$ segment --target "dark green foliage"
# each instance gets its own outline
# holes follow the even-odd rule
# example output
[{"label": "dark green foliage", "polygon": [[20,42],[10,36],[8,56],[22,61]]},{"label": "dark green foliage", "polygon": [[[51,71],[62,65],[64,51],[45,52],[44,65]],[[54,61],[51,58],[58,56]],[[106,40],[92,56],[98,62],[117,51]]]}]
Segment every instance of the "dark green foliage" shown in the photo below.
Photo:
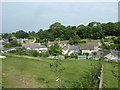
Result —
[{"label": "dark green foliage", "polygon": [[39,52],[35,50],[28,50],[28,55],[36,57],[39,56]]},{"label": "dark green foliage", "polygon": [[62,53],[62,49],[58,47],[60,46],[56,44],[52,46],[51,46],[49,51],[50,55],[57,56],[57,55],[61,55]]},{"label": "dark green foliage", "polygon": [[86,43],[86,41],[79,41],[79,43]]},{"label": "dark green foliage", "polygon": [[77,55],[72,55],[74,54],[70,55],[70,58],[77,58]]},{"label": "dark green foliage", "polygon": [[24,30],[17,31],[16,33],[8,34],[7,33],[2,35],[3,38],[11,38],[9,37],[14,36],[18,38],[28,38],[30,39],[37,38],[37,42],[43,41],[41,42],[53,41],[57,38],[60,38],[60,40],[70,40],[70,44],[76,44],[80,43],[80,38],[83,39],[88,39],[86,38],[95,39],[101,39],[105,37],[106,36],[119,36],[120,34],[120,22],[113,23],[111,22],[107,23],[91,22],[87,25],[86,26],[84,25],[72,26],[68,25],[70,26],[65,26],[58,22],[56,22],[51,25],[50,25],[49,29],[45,30],[40,29],[36,34],[34,31],[28,33],[23,31]]},{"label": "dark green foliage", "polygon": [[11,34],[9,33],[4,33],[6,34],[2,34],[2,38],[5,39],[11,38]]},{"label": "dark green foliage", "polygon": [[69,39],[69,44],[72,45],[73,45],[74,42],[72,38]]},{"label": "dark green foliage", "polygon": [[40,56],[40,53],[38,51],[34,50],[28,50],[25,48],[19,48],[14,51],[9,52],[9,53],[13,53],[19,55],[24,55],[36,57]]},{"label": "dark green foliage", "polygon": [[64,55],[66,60],[68,58],[73,58],[77,59],[77,55],[71,54],[70,56],[66,55]]},{"label": "dark green foliage", "polygon": [[16,38],[28,38],[29,34],[28,36],[28,33],[23,31],[24,30],[20,30],[16,32],[15,35]]},{"label": "dark green foliage", "polygon": [[49,57],[49,55],[50,55],[48,51],[46,52],[40,53],[40,57]]},{"label": "dark green foliage", "polygon": [[11,41],[7,44],[4,45],[5,48],[8,48],[20,46],[22,45],[15,40],[13,40]]}]

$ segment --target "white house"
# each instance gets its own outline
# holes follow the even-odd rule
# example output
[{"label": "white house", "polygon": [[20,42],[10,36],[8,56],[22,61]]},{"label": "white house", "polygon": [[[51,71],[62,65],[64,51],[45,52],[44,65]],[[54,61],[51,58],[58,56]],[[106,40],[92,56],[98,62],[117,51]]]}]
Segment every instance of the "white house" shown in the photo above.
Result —
[{"label": "white house", "polygon": [[102,44],[98,43],[89,43],[85,45],[82,45],[81,47],[82,55],[83,53],[87,53],[98,52],[100,49],[100,45]]},{"label": "white house", "polygon": [[78,45],[68,45],[62,49],[62,54],[66,55],[65,54],[71,55],[72,54],[76,54],[80,52],[80,46]]},{"label": "white house", "polygon": [[116,61],[120,60],[120,51],[112,50],[113,51],[109,51],[105,52],[102,56],[101,54],[101,57],[104,57],[108,60],[112,60]]},{"label": "white house", "polygon": [[27,43],[29,44],[24,44],[23,47],[27,48],[25,49],[33,50],[37,50],[39,53],[48,51],[48,48],[46,46],[42,45],[41,45],[38,43]]},{"label": "white house", "polygon": [[62,48],[68,45],[68,41],[62,41],[58,40],[60,41],[54,41],[50,42],[52,41],[48,41],[48,47],[52,47],[50,46],[57,44]]}]

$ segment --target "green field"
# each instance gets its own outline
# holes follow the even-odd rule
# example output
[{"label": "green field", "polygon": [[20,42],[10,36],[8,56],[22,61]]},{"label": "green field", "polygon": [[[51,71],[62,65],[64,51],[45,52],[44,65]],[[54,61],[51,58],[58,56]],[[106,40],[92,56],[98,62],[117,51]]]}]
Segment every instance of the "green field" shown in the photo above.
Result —
[{"label": "green field", "polygon": [[[56,61],[54,60],[48,59],[36,60],[23,58],[19,57],[11,56],[7,56],[7,58],[3,60],[2,59],[2,64],[3,74],[2,72],[3,78],[3,84],[5,88],[55,88],[59,86],[62,87],[69,88],[80,87],[84,87],[82,83],[85,82],[88,84],[93,81],[86,80],[90,77],[87,75],[91,72],[89,71],[94,71],[94,68],[100,64],[100,61],[90,60],[62,60],[61,63],[62,63],[61,67],[65,68],[64,69],[62,73],[61,72],[60,83],[56,82],[56,76],[52,69],[50,67],[50,63],[52,63]],[[116,79],[114,79],[113,74],[110,74],[109,68],[113,68],[110,63],[105,63],[104,72],[104,77],[103,75],[104,83],[104,87],[107,88],[117,88],[118,86]],[[114,69],[117,76],[117,65],[119,64],[112,64],[116,65]],[[82,84],[79,85],[77,84],[78,82]],[[92,88],[89,86],[85,88]],[[109,83],[108,81],[109,79]]]},{"label": "green field", "polygon": [[[19,87],[23,88],[27,87],[32,88],[32,87],[41,88],[53,88],[58,86],[58,83],[56,81],[56,77],[54,73],[49,66],[50,61],[51,62],[53,62],[56,60],[43,60],[46,62],[44,62],[40,60],[36,60],[21,58],[11,56],[7,56],[7,58],[3,60],[3,79],[4,87],[7,88],[19,88]],[[84,60],[63,60],[62,63],[62,67],[66,68],[65,69],[61,75],[61,85],[65,87],[73,87],[71,83],[69,82],[73,82],[78,80],[82,80],[82,79],[92,68],[98,64],[99,64],[99,61],[93,62],[91,59],[90,61]]]},{"label": "green field", "polygon": [[119,84],[118,86],[118,63],[112,62],[108,62],[110,63],[107,62],[105,63],[104,64],[104,68],[103,81],[103,87],[106,88],[118,88]]}]

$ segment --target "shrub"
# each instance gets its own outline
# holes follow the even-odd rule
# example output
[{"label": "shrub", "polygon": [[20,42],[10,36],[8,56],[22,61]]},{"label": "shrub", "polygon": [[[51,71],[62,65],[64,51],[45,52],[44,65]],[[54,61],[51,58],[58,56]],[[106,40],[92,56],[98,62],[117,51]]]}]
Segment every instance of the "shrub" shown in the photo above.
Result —
[{"label": "shrub", "polygon": [[34,56],[35,57],[39,56],[39,52],[35,50],[28,50],[28,55],[30,56]]},{"label": "shrub", "polygon": [[77,58],[77,55],[70,55],[71,58]]},{"label": "shrub", "polygon": [[86,41],[79,41],[79,43],[86,43]]},{"label": "shrub", "polygon": [[42,52],[44,53],[40,53],[40,57],[49,57],[50,53],[49,55],[49,52]]}]

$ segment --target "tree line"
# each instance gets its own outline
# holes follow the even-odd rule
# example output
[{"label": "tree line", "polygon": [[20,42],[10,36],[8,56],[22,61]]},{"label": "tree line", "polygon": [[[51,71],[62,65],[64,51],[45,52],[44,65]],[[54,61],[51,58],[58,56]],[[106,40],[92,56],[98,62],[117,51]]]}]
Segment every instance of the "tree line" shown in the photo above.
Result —
[{"label": "tree line", "polygon": [[[120,22],[116,22],[114,23],[110,22],[106,23],[95,22],[91,22],[87,25],[70,26],[69,24],[69,26],[65,26],[58,22],[56,22],[49,26],[49,29],[45,30],[41,29],[37,32],[33,31],[25,32],[24,30],[20,30],[16,32],[10,33],[8,33],[2,34],[2,38],[9,38],[13,37],[20,38],[28,38],[30,39],[37,38],[38,42],[43,41],[43,42],[48,41],[54,41],[56,38],[62,40],[71,40],[72,44],[73,43],[75,43],[79,42],[75,40],[84,39],[88,39],[86,38],[95,39],[101,39],[107,36],[119,36],[120,34]],[[74,42],[72,42],[73,39]]]}]

